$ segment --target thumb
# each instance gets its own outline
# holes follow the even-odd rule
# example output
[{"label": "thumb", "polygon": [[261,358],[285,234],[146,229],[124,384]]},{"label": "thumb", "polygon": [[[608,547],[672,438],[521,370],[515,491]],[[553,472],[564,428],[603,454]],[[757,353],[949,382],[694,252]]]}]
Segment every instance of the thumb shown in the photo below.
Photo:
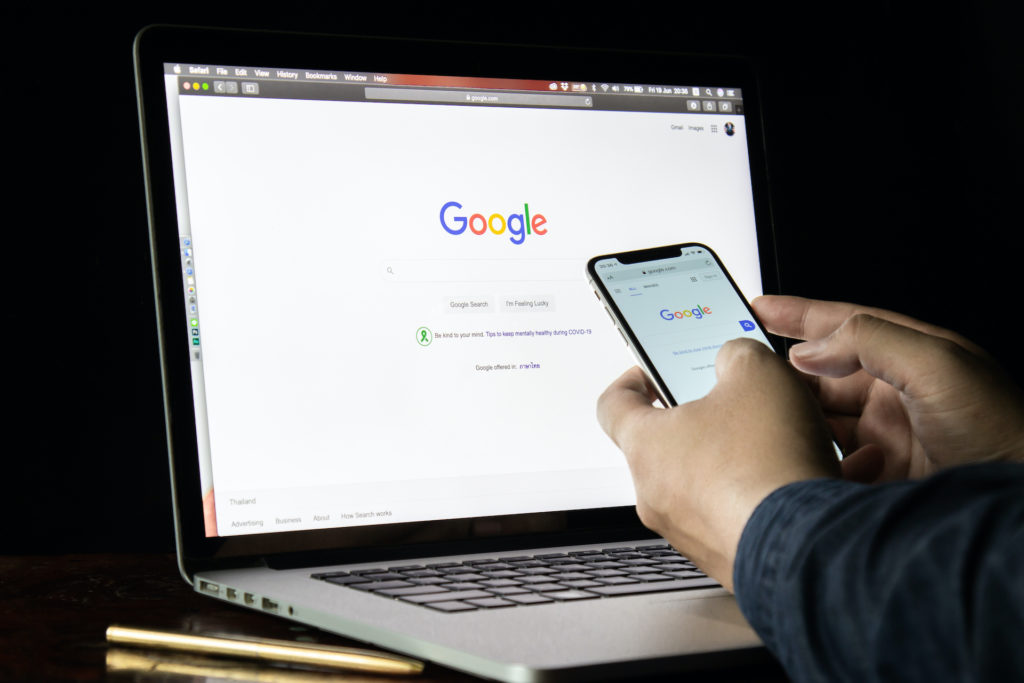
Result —
[{"label": "thumb", "polygon": [[598,399],[597,410],[598,420],[603,430],[619,447],[625,451],[633,433],[637,430],[639,423],[651,412],[661,410],[653,407],[654,392],[640,367],[633,367],[609,386]]},{"label": "thumb", "polygon": [[831,377],[845,377],[862,369],[904,393],[913,379],[928,376],[935,365],[936,353],[966,352],[954,342],[867,314],[857,314],[848,319],[828,337],[794,345],[790,350],[790,360],[798,370],[813,375]]},{"label": "thumb", "polygon": [[727,383],[737,377],[747,381],[751,372],[779,372],[783,374],[792,374],[791,370],[787,367],[783,359],[763,343],[747,338],[737,338],[727,342],[719,349],[715,362],[716,377],[719,384]]}]

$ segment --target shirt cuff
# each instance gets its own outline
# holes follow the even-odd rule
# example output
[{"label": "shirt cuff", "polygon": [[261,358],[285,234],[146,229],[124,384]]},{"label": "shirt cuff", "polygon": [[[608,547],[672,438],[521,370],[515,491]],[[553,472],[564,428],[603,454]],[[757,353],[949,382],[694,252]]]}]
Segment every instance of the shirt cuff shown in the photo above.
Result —
[{"label": "shirt cuff", "polygon": [[758,505],[748,521],[741,536],[734,563],[734,592],[744,616],[769,648],[773,649],[781,625],[776,623],[777,611],[773,606],[779,582],[786,577],[780,575],[791,562],[793,557],[806,543],[808,533],[837,506],[842,506],[845,499],[857,493],[864,485],[837,479],[817,479],[793,483],[782,487],[769,495]]}]

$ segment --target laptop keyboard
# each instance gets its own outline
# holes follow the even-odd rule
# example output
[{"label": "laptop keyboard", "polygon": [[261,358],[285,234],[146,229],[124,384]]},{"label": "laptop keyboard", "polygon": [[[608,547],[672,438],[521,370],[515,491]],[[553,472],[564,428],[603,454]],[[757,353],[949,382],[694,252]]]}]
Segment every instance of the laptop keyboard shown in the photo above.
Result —
[{"label": "laptop keyboard", "polygon": [[452,613],[468,611],[711,587],[720,585],[666,543],[632,547],[623,547],[521,556],[510,556],[433,564],[396,566],[312,574],[312,578],[345,587]]}]

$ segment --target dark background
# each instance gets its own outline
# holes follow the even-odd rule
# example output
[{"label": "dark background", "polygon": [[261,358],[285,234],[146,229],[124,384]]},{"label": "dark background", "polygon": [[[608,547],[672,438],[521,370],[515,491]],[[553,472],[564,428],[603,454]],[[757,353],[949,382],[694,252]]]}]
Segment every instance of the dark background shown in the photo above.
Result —
[{"label": "dark background", "polygon": [[469,7],[379,2],[370,8],[289,5],[278,9],[127,10],[106,14],[93,10],[5,9],[4,150],[7,163],[5,226],[9,247],[6,434],[0,490],[4,504],[0,552],[163,551],[173,547],[154,316],[130,46],[136,30],[150,23],[174,23],[748,55],[761,74],[783,292],[889,307],[961,331],[988,348],[1020,382],[1024,365],[1018,354],[1020,239],[1022,68],[1012,23],[994,6],[919,11],[877,2],[836,9],[807,5],[778,10],[730,3],[665,7],[626,2],[602,11],[589,4],[499,5],[509,12],[485,14]]}]

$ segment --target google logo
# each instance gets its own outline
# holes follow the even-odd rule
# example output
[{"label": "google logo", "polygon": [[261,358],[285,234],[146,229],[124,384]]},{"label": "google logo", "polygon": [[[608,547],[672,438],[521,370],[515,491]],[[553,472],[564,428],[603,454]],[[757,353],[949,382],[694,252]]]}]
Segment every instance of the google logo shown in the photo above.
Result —
[{"label": "google logo", "polygon": [[487,217],[480,213],[475,213],[467,217],[453,210],[464,208],[462,204],[450,200],[442,206],[440,212],[440,223],[445,231],[453,235],[463,234],[467,228],[474,234],[483,235],[488,232],[499,236],[507,231],[513,244],[522,245],[528,235],[533,234],[541,236],[546,235],[549,230],[543,226],[548,222],[544,215],[538,213],[531,216],[528,204],[524,204],[524,213],[511,213],[507,217],[495,212]]},{"label": "google logo", "polygon": [[676,319],[691,318],[701,319],[706,315],[712,314],[712,310],[707,306],[698,306],[690,310],[673,312],[668,309],[662,309],[659,314],[664,320],[669,321]]}]

